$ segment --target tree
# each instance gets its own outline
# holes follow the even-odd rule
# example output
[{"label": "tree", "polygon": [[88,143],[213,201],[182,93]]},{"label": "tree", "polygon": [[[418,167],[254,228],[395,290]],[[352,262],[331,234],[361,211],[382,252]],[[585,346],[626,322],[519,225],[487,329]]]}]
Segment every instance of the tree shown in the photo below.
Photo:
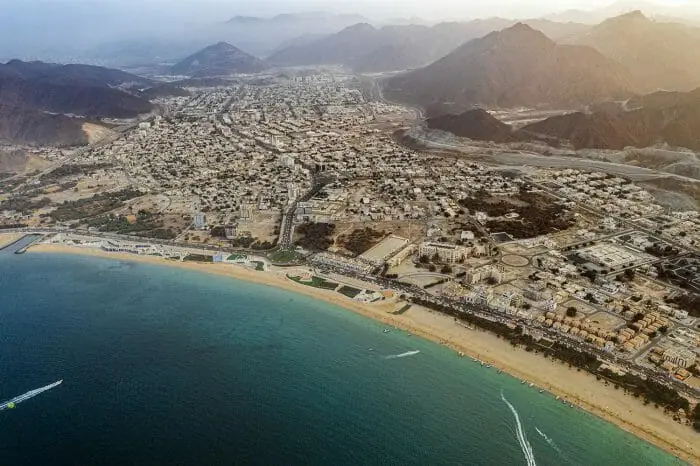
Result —
[{"label": "tree", "polygon": [[430,267],[429,265],[428,269],[430,272],[434,272],[438,269],[437,268],[434,264],[430,264]]},{"label": "tree", "polygon": [[430,258],[426,255],[423,255],[419,257],[419,262],[423,264],[426,264],[430,262]]},{"label": "tree", "polygon": [[637,312],[634,316],[632,320],[632,322],[637,322],[643,319],[644,317],[644,313],[640,312]]},{"label": "tree", "polygon": [[592,282],[596,282],[595,281],[597,277],[597,272],[592,270],[588,270],[584,272],[581,275],[587,278]]},{"label": "tree", "polygon": [[577,313],[578,312],[576,308],[572,306],[571,306],[567,308],[566,312],[566,316],[569,317],[576,317]]},{"label": "tree", "polygon": [[449,274],[452,273],[452,267],[446,264],[442,267],[441,272],[441,273],[445,274]]}]

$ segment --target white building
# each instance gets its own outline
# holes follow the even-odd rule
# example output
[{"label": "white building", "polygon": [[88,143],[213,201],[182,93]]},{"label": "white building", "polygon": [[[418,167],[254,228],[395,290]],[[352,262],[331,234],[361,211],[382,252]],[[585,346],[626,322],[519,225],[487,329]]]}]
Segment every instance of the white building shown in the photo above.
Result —
[{"label": "white building", "polygon": [[423,257],[424,256],[431,258],[437,256],[441,262],[452,263],[460,262],[466,258],[469,252],[469,249],[464,247],[446,243],[422,242],[419,247],[419,256]]}]

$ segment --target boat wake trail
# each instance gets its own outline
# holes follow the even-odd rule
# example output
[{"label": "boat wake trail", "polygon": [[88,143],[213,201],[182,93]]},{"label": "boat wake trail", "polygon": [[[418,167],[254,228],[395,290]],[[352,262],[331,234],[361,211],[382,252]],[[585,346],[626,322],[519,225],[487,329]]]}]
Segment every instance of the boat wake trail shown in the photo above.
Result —
[{"label": "boat wake trail", "polygon": [[386,360],[393,359],[402,358],[415,355],[421,352],[417,350],[413,351],[409,351],[401,354],[385,356],[384,359],[388,359]]},{"label": "boat wake trail", "polygon": [[59,385],[64,381],[61,380],[54,383],[38,389],[32,390],[24,394],[14,398],[10,400],[0,404],[0,411],[8,409],[12,409],[18,404],[41,394]]},{"label": "boat wake trail", "polygon": [[536,466],[536,464],[532,447],[527,438],[523,430],[522,424],[518,413],[514,406],[506,399],[502,391],[501,392],[501,398],[510,409],[516,421],[516,436],[525,457],[528,466]]},{"label": "boat wake trail", "polygon": [[567,457],[566,456],[554,441],[539,429],[540,428],[535,427],[535,429],[540,436],[558,453],[561,457],[567,461],[569,461]]}]

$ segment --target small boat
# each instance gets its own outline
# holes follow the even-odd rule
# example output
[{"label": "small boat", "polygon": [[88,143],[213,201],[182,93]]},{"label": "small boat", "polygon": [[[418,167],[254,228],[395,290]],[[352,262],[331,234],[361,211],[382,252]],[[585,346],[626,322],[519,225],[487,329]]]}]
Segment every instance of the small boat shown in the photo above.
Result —
[{"label": "small boat", "polygon": [[521,384],[525,384],[527,382],[525,380],[521,380]]},{"label": "small boat", "polygon": [[463,357],[466,355],[462,352],[460,352],[457,354],[461,357]]},{"label": "small boat", "polygon": [[504,371],[499,369],[498,372],[499,374],[503,372]]},{"label": "small boat", "polygon": [[544,391],[546,390],[543,389],[539,390],[539,393],[544,393]]},{"label": "small boat", "polygon": [[491,368],[493,366],[489,364],[485,366],[488,368]]},{"label": "small boat", "polygon": [[529,387],[533,387],[534,385],[535,384],[531,383],[530,382]]},{"label": "small boat", "polygon": [[385,334],[390,332],[391,330],[387,328],[385,328],[384,330],[383,328],[383,333],[385,333]]},{"label": "small boat", "polygon": [[557,396],[556,399],[558,402],[560,400],[560,396]]}]

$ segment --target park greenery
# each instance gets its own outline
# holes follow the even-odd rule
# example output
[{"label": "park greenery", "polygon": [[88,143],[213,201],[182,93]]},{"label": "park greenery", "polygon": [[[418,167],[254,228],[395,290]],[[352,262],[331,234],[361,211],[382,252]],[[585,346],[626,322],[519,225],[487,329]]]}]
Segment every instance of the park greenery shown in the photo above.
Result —
[{"label": "park greenery", "polygon": [[296,232],[301,236],[296,242],[296,244],[307,250],[316,252],[325,251],[333,244],[332,236],[335,231],[335,225],[327,223],[315,223],[311,222],[302,224],[297,227]]},{"label": "park greenery", "polygon": [[48,215],[55,221],[61,222],[88,218],[104,214],[123,206],[126,201],[144,195],[141,191],[130,188],[127,188],[119,191],[100,193],[88,198],[71,201],[66,201]]},{"label": "park greenery", "polygon": [[338,243],[342,245],[347,250],[357,256],[368,250],[379,242],[384,236],[384,232],[378,231],[368,227],[352,231],[348,236],[343,235],[338,238]]}]

